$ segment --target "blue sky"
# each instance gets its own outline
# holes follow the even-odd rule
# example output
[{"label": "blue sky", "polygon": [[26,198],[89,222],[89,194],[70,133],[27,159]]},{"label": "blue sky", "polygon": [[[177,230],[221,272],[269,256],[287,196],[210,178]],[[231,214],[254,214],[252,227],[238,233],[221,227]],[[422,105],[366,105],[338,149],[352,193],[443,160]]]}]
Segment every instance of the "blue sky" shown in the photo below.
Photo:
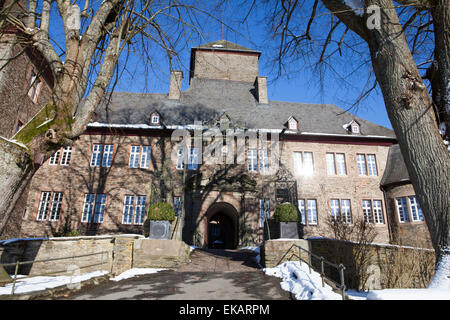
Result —
[{"label": "blue sky", "polygon": [[[243,24],[243,17],[247,15],[248,9],[241,0],[231,0],[214,12],[213,2],[206,2],[208,11],[228,26],[224,27],[219,21],[206,17],[200,18],[203,31],[200,37],[194,35],[189,42],[184,37],[182,48],[178,53],[176,64],[176,69],[184,70],[183,91],[188,87],[190,48],[201,44],[224,39],[262,52],[259,65],[259,74],[268,78],[268,92],[270,100],[312,103],[321,103],[334,104],[358,116],[386,127],[392,128],[386,112],[383,99],[379,90],[374,92],[360,104],[356,107],[351,108],[360,94],[374,83],[367,82],[367,78],[372,72],[370,65],[362,65],[362,59],[360,55],[352,55],[351,50],[342,57],[333,58],[329,66],[322,65],[320,71],[316,68],[310,68],[302,61],[290,64],[288,69],[279,76],[276,71],[276,65],[272,61],[277,51],[278,42],[270,38],[266,21],[267,8],[261,7],[256,8]],[[126,71],[122,72],[114,90],[118,91],[139,92],[154,92],[161,93],[168,92],[170,68],[164,52],[156,47],[148,49],[153,53],[152,67],[147,71],[141,57],[132,52],[127,62]],[[64,41],[62,26],[54,10],[53,15],[51,37],[60,43]],[[316,38],[327,34],[329,28],[326,19],[319,19],[316,26],[317,31]],[[299,21],[303,19],[308,19],[308,15],[298,17]],[[123,66],[124,58],[120,61]],[[338,73],[342,78],[336,77]]]},{"label": "blue sky", "polygon": [[[334,104],[360,117],[392,129],[380,90],[374,91],[360,104],[356,107],[352,107],[358,97],[368,87],[372,86],[373,82],[366,82],[367,76],[372,72],[370,64],[359,68],[357,72],[352,71],[362,63],[359,57],[344,56],[333,60],[332,68],[323,68],[324,74],[320,77],[317,70],[305,67],[299,62],[281,76],[277,76],[272,60],[276,51],[277,42],[268,37],[268,28],[264,21],[265,12],[261,9],[250,15],[246,22],[242,24],[242,17],[246,15],[247,11],[237,7],[238,1],[229,1],[225,9],[214,12],[222,20],[231,28],[224,27],[217,21],[207,19],[203,22],[204,30],[201,38],[187,44],[188,47],[179,52],[178,69],[184,70],[183,91],[188,87],[188,76],[190,52],[190,48],[201,44],[223,39],[230,41],[249,48],[261,51],[259,70],[260,75],[268,77],[268,92],[270,100],[312,103],[321,103]],[[142,69],[140,59],[131,59],[127,68],[128,72],[123,73],[121,78],[114,90],[119,91],[144,92],[168,92],[169,82],[169,67],[166,59],[160,54],[155,55],[155,68],[146,76]],[[335,73],[345,76],[347,83],[336,77]],[[323,25],[323,33],[328,32],[327,25]]]}]

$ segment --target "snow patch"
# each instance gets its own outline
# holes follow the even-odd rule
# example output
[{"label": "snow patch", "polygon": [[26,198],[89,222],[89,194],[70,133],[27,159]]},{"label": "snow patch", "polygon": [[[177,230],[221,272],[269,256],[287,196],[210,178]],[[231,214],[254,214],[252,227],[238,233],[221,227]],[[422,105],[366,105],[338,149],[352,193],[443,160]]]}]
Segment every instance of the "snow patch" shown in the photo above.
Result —
[{"label": "snow patch", "polygon": [[[95,271],[79,275],[71,276],[39,276],[28,278],[22,280],[20,279],[27,276],[18,275],[18,279],[16,282],[14,293],[19,294],[38,291],[44,291],[44,290],[58,287],[66,285],[73,285],[90,279],[94,277],[97,277],[105,275],[109,273],[108,271]],[[0,287],[0,295],[10,295],[12,288],[13,283],[9,283],[3,287]]]},{"label": "snow patch", "polygon": [[276,267],[263,269],[267,275],[278,277],[282,279],[280,285],[283,290],[288,291],[294,294],[297,300],[342,300],[342,296],[334,292],[330,286],[326,284],[322,288],[322,281],[319,273],[312,270],[310,275],[309,268],[304,262],[303,264],[297,261],[288,261]]},{"label": "snow patch", "polygon": [[156,273],[160,271],[169,270],[165,268],[132,268],[122,273],[118,276],[112,278],[109,280],[115,281],[119,281],[130,278],[140,275],[151,274]]},{"label": "snow patch", "polygon": [[381,290],[377,290],[371,291],[367,294],[367,300],[450,300],[450,290],[446,289],[385,289]]}]

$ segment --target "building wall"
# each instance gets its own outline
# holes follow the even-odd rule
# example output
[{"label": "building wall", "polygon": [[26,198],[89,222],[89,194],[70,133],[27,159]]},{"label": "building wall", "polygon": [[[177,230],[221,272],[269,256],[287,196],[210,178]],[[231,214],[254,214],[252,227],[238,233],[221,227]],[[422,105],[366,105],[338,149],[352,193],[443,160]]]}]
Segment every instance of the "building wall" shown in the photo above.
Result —
[{"label": "building wall", "polygon": [[226,80],[252,82],[253,83],[258,75],[258,55],[254,53],[214,51],[210,50],[196,50],[194,61],[195,65],[192,76],[194,77],[212,79]]},{"label": "building wall", "polygon": [[386,200],[387,204],[386,205],[391,227],[392,236],[395,243],[403,245],[419,247],[432,248],[431,238],[425,221],[412,221],[410,216],[410,222],[400,222],[399,216],[396,203],[396,198],[404,197],[415,196],[415,192],[413,186],[409,183],[399,183],[385,188]]},{"label": "building wall", "polygon": [[[83,234],[128,233],[142,233],[142,225],[126,225],[122,223],[125,195],[147,195],[147,202],[161,194],[158,199],[172,202],[172,196],[182,196],[183,170],[176,170],[176,163],[169,161],[172,146],[166,137],[155,135],[108,134],[92,133],[83,135],[73,145],[70,166],[50,165],[48,161],[38,170],[31,183],[26,212],[17,213],[22,217],[22,234],[30,237],[51,235],[65,224],[67,216],[71,218],[71,228],[78,230]],[[288,180],[297,182],[296,199],[317,199],[318,225],[305,225],[304,230],[304,237],[319,236],[333,236],[326,222],[330,215],[329,200],[333,198],[350,200],[353,221],[363,217],[362,208],[362,199],[372,199],[384,201],[383,193],[379,187],[386,163],[388,146],[354,144],[326,143],[299,141],[283,141],[281,145],[281,171],[287,172]],[[207,240],[208,209],[214,204],[220,202],[227,203],[235,209],[239,245],[259,244],[263,239],[263,229],[259,224],[260,198],[270,199],[271,216],[280,200],[276,198],[276,183],[281,177],[262,176],[259,172],[248,172],[246,163],[227,167],[214,165],[200,165],[198,171],[186,171],[187,190],[185,201],[186,212],[183,231],[183,240],[190,244],[205,245]],[[62,210],[59,221],[36,221],[42,191],[64,192]],[[85,197],[87,193],[107,194],[106,209],[103,222],[98,225],[80,222]],[[152,161],[149,169],[129,168],[128,164],[131,145],[152,145]],[[114,145],[114,153],[111,167],[90,167],[92,148],[94,143]],[[293,168],[293,151],[313,151],[314,170],[311,176],[295,176]],[[374,177],[359,177],[356,164],[356,153],[376,154],[378,175]],[[327,152],[345,153],[347,176],[328,176],[325,156]],[[389,242],[389,236],[386,213],[384,208],[384,223],[375,225],[377,233],[376,241],[385,243]]]},{"label": "building wall", "polygon": [[[9,138],[13,136],[17,130],[19,122],[26,124],[50,99],[52,85],[48,78],[41,73],[45,69],[42,64],[30,51],[26,50],[18,44],[0,43],[0,56],[2,63],[6,63],[6,58],[10,60],[0,76],[0,119],[0,135]],[[39,77],[39,83],[37,86],[37,95],[33,101],[27,91],[32,71]],[[2,36],[2,40],[15,41],[15,34],[6,34]]]}]

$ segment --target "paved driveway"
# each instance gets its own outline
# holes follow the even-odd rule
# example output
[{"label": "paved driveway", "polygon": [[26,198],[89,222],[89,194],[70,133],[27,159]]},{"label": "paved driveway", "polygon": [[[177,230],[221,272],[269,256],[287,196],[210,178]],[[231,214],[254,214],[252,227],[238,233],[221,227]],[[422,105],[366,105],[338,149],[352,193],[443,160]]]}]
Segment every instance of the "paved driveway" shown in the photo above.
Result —
[{"label": "paved driveway", "polygon": [[274,277],[266,276],[257,266],[255,259],[255,254],[249,251],[225,250],[207,250],[197,249],[191,253],[191,262],[175,270],[167,270],[152,274],[139,276],[117,282],[109,281],[90,287],[85,287],[80,291],[63,299],[80,300],[120,300],[124,299],[143,300],[269,300],[275,299],[280,300],[290,300],[289,293],[280,289],[280,279]]}]

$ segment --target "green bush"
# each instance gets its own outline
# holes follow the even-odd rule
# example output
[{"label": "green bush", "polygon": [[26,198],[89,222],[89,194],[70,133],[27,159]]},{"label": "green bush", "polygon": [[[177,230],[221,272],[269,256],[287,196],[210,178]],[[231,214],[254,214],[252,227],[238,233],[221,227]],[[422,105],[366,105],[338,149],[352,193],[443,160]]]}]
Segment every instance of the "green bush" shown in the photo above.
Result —
[{"label": "green bush", "polygon": [[157,202],[159,203],[155,203],[151,206],[150,207],[148,211],[148,219],[153,220],[164,220],[171,221],[175,220],[175,213],[172,206],[168,203],[162,202]]},{"label": "green bush", "polygon": [[292,204],[290,203],[283,203],[278,206],[275,211],[274,216],[276,222],[299,222],[299,216],[297,208]]}]

